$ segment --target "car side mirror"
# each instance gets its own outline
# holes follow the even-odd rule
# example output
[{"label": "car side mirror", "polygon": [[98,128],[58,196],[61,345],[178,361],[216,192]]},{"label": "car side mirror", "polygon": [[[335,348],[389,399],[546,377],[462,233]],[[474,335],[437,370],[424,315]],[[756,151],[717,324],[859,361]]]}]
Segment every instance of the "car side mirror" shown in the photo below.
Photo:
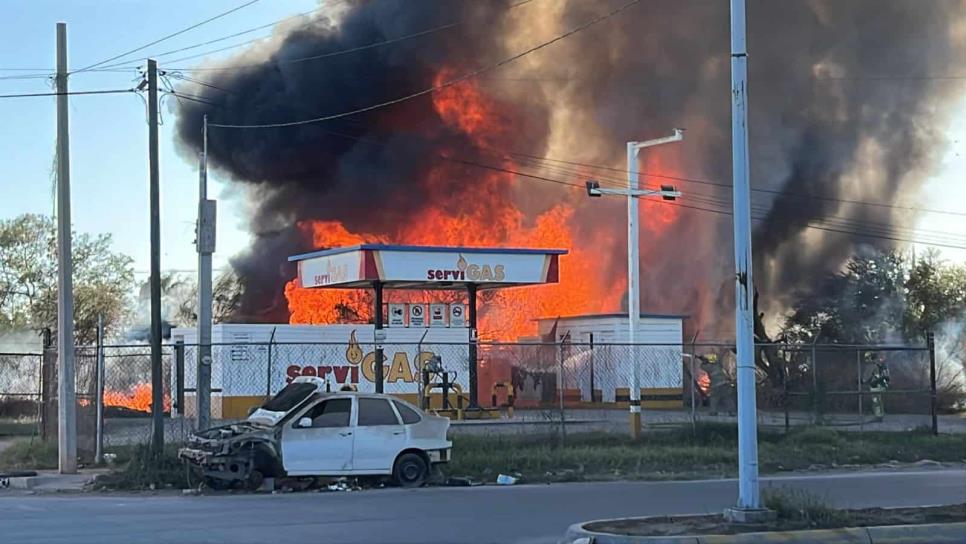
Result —
[{"label": "car side mirror", "polygon": [[304,417],[299,419],[297,426],[300,428],[308,428],[312,426],[312,422],[311,418],[307,417]]}]

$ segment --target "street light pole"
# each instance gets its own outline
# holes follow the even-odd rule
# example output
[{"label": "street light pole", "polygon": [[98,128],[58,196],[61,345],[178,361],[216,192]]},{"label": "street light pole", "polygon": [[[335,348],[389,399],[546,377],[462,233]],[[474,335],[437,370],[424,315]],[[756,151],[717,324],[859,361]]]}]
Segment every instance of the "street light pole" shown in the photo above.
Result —
[{"label": "street light pole", "polygon": [[753,265],[751,247],[750,193],[748,141],[746,21],[745,0],[731,0],[732,136],[733,170],[733,207],[736,281],[736,337],[738,416],[739,492],[737,506],[726,511],[726,516],[734,522],[753,522],[769,516],[769,512],[760,506],[757,445],[754,340],[754,308]]},{"label": "street light pole", "polygon": [[601,188],[597,182],[587,182],[587,188],[589,196],[600,196],[604,194],[627,195],[628,221],[628,342],[632,357],[632,372],[629,396],[630,436],[634,438],[639,438],[641,427],[640,373],[638,352],[634,344],[640,316],[640,271],[639,260],[638,197],[659,196],[665,199],[673,200],[681,194],[669,186],[662,186],[661,190],[640,190],[638,156],[640,149],[683,140],[683,129],[674,129],[672,136],[638,142],[627,142],[627,155],[628,189]]}]

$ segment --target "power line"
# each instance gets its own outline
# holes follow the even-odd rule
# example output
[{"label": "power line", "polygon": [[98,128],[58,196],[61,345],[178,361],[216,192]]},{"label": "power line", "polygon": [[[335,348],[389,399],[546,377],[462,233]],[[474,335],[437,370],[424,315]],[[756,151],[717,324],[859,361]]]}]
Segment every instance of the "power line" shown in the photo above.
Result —
[{"label": "power line", "polygon": [[244,129],[281,128],[321,122],[346,117],[396,104],[439,91],[498,68],[569,37],[600,22],[608,19],[641,2],[643,0],[632,0],[603,15],[597,17],[569,31],[543,43],[495,63],[432,87],[394,99],[349,111],[311,119],[296,121],[254,125],[240,125],[216,123],[209,123],[209,127]]},{"label": "power line", "polygon": [[198,85],[230,94],[236,94],[235,92],[213,84],[186,76],[178,72],[164,72],[168,75],[173,78],[197,84]]},{"label": "power line", "polygon": [[[240,64],[212,67],[182,68],[174,68],[174,70],[189,71],[232,71],[238,69],[251,68],[269,64],[291,64],[338,56],[391,44],[441,31],[462,25],[464,21],[458,21],[391,39],[385,40],[351,48],[312,56],[290,59],[268,59],[259,63]],[[169,61],[174,63],[192,59],[234,48],[244,44],[240,44],[230,47]]]},{"label": "power line", "polygon": [[[293,15],[262,25],[228,35],[192,45],[174,49],[153,55],[153,57],[158,58],[202,47],[254,32],[280,24],[289,20],[313,14],[318,10],[314,9]],[[245,42],[231,46],[231,48],[238,47],[249,44],[264,38],[256,38]],[[204,55],[210,53],[202,53]]]},{"label": "power line", "polygon": [[251,0],[241,5],[221,13],[185,28],[143,45],[77,70],[70,72],[70,74],[81,73],[116,60],[131,54],[142,50],[192,30],[252,5],[261,0]]},{"label": "power line", "polygon": [[[947,248],[966,249],[966,241],[947,239],[955,234],[941,233],[948,238],[934,239],[924,239],[915,231],[910,230],[911,235],[880,227],[869,228],[856,221],[833,217],[819,221],[813,220],[802,226],[804,228],[842,234],[851,234],[858,237],[913,243]],[[585,191],[586,185],[533,174],[501,166],[496,166],[434,153],[437,158],[456,163],[509,174],[525,179],[555,184]],[[649,199],[642,199],[647,202],[678,207],[722,215],[731,216],[730,202],[712,197],[705,202],[706,207],[692,205],[676,201],[668,201]],[[332,131],[320,129],[322,132],[336,136],[383,147],[387,146],[383,142]],[[753,215],[753,220],[762,221],[768,212],[758,206],[757,215]]]},{"label": "power line", "polygon": [[[828,201],[911,211],[962,216],[966,216],[966,212],[944,210],[906,206],[870,201],[829,197],[805,193],[757,188],[752,188],[752,191],[763,193]],[[542,157],[521,153],[506,151],[508,155],[525,157],[530,159],[567,164],[602,170],[612,171],[626,174],[628,171],[624,169],[565,160],[546,157]],[[656,178],[701,184],[731,189],[732,185],[728,183],[717,182],[709,180],[667,175],[641,171],[640,175]]]},{"label": "power line", "polygon": [[[731,194],[719,195],[702,193],[690,190],[687,193],[687,200],[693,200],[704,201],[709,204],[731,207]],[[839,216],[834,216],[840,221],[853,221],[865,226],[875,228],[902,230],[912,230],[887,223],[876,222],[868,220],[852,219]],[[548,169],[552,172],[556,172],[564,175],[587,176],[586,172],[582,172],[555,165],[538,164],[534,167],[543,170]],[[603,185],[609,180],[611,184],[619,188],[627,188],[627,182],[606,176],[594,176],[594,179],[600,180]],[[916,232],[933,235],[960,238],[959,234],[926,229],[916,229]],[[759,207],[761,212],[765,214],[769,213],[769,208]],[[646,185],[641,188],[650,189],[658,189],[658,187],[651,187]],[[752,208],[757,207],[752,202]]]},{"label": "power line", "polygon": [[64,93],[53,92],[37,93],[10,94],[0,95],[0,98],[19,98],[40,97],[59,96],[90,95],[113,94],[135,92],[137,91],[132,88],[128,89],[117,89],[105,90],[83,91],[72,91]]},{"label": "power line", "polygon": [[[269,59],[256,63],[226,65],[214,67],[174,68],[170,70],[187,71],[230,71],[238,69],[251,68],[269,64],[282,65],[309,61],[338,56],[383,46],[427,35],[463,25],[469,21],[465,19],[409,34],[346,49],[311,56],[289,59]],[[258,39],[178,59],[167,61],[173,63],[190,60],[231,49],[257,41]],[[509,11],[533,1],[532,0],[523,0],[508,7]]]}]

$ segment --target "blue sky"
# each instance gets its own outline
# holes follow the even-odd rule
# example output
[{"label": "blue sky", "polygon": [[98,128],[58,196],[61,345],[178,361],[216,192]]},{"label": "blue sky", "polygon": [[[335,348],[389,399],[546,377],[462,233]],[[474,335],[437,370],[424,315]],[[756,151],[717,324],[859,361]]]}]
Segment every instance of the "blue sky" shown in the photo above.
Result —
[{"label": "blue sky", "polygon": [[[148,267],[147,130],[144,101],[131,93],[115,95],[71,97],[70,105],[73,224],[77,231],[114,234],[116,249],[133,257],[141,279]],[[5,43],[0,50],[0,68],[38,68],[40,73],[53,70],[55,50],[55,23],[68,22],[69,62],[76,69],[113,56],[245,3],[241,0],[168,0],[164,2],[137,0],[0,0],[0,31]],[[51,171],[55,132],[55,98],[0,99],[0,118],[5,124],[0,136],[4,159],[0,161],[0,218],[10,218],[25,212],[51,214],[54,206]],[[174,123],[166,100],[163,108],[166,124],[161,127],[162,268],[193,271],[196,263],[193,241],[197,188],[197,164],[176,154],[173,135]],[[142,64],[145,56],[222,37],[304,12],[317,6],[317,0],[262,0],[235,13],[126,58],[131,66]],[[966,210],[966,184],[960,180],[966,165],[966,127],[966,105],[964,101],[946,129],[950,144],[945,157],[919,195],[909,195],[908,201],[916,206]],[[247,238],[241,197],[214,177],[210,194],[219,199],[218,251],[215,257],[216,267],[223,267],[229,257],[246,246]],[[135,69],[124,72],[89,72],[71,76],[71,91],[129,88],[137,84]],[[963,234],[962,216],[926,214],[919,217],[918,228]],[[23,80],[0,79],[0,94],[51,91],[46,79]],[[269,34],[269,29],[172,56],[168,60]],[[966,250],[944,250],[944,255],[960,262],[966,261]],[[0,78],[25,72],[0,71]],[[163,69],[166,58],[158,58]]]},{"label": "blue sky", "polygon": [[[132,94],[70,97],[72,212],[76,231],[114,234],[116,249],[132,256],[141,278],[149,264],[147,130],[144,101]],[[68,23],[69,63],[73,70],[119,54],[245,3],[241,0],[167,0],[163,2],[135,0],[0,0],[0,31],[5,45],[0,49],[0,68],[42,68],[44,73],[55,65],[55,24],[61,21]],[[51,170],[55,141],[56,106],[54,97],[0,100],[0,118],[5,126],[0,135],[4,159],[0,161],[0,218],[7,219],[26,212],[51,214],[54,207]],[[176,153],[173,134],[174,123],[168,109],[167,97],[164,101],[165,124],[160,128],[162,217],[162,268],[194,270],[196,261],[193,243],[198,179],[196,160],[187,161]],[[128,57],[131,65],[142,64],[145,56],[203,42],[275,21],[316,7],[317,0],[263,0],[240,11]],[[247,237],[239,211],[243,205],[214,177],[212,195],[220,200],[216,266],[222,266],[232,254],[244,247]],[[136,85],[134,69],[127,72],[78,74],[70,78],[70,90],[125,89]],[[45,79],[16,80],[0,79],[0,94],[52,91]],[[269,29],[167,57],[172,59],[229,45],[267,34]],[[21,72],[0,71],[0,77],[25,74]],[[164,56],[158,62],[164,68]]]}]

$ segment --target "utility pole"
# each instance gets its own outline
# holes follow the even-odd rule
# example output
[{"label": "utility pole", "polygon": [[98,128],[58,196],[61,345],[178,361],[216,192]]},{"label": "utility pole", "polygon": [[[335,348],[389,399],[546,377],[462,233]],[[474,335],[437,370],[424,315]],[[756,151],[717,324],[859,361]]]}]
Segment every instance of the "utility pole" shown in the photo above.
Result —
[{"label": "utility pole", "polygon": [[731,0],[732,136],[733,172],[733,209],[736,281],[736,335],[738,414],[739,493],[737,506],[726,511],[726,517],[735,522],[755,522],[770,514],[761,508],[759,489],[754,349],[754,296],[751,239],[749,160],[747,122],[748,118],[746,29],[745,0]]},{"label": "utility pole", "polygon": [[149,59],[148,64],[149,162],[150,237],[150,287],[152,405],[152,421],[153,425],[152,448],[156,455],[162,452],[164,440],[163,403],[163,373],[161,355],[161,294],[160,271],[160,209],[159,186],[158,97],[158,78],[157,61]]},{"label": "utility pole", "polygon": [[198,220],[196,231],[196,245],[198,256],[198,309],[197,336],[198,340],[196,370],[196,420],[198,429],[207,429],[210,424],[211,345],[212,323],[212,255],[215,250],[216,201],[207,199],[207,157],[208,123],[206,114],[203,120],[203,146],[200,162]]},{"label": "utility pole", "polygon": [[58,288],[58,323],[57,327],[58,373],[58,458],[59,472],[63,474],[73,474],[77,472],[77,441],[75,385],[75,359],[73,309],[70,177],[68,98],[67,23],[56,23],[56,63],[57,121],[57,150]]},{"label": "utility pole", "polygon": [[636,332],[639,327],[640,311],[640,286],[638,207],[638,197],[660,196],[665,200],[674,200],[681,195],[673,186],[662,185],[660,190],[640,189],[638,155],[640,149],[679,141],[683,140],[683,129],[676,128],[671,136],[639,142],[627,142],[627,157],[628,189],[601,188],[599,182],[589,180],[586,185],[589,196],[596,197],[604,195],[625,195],[627,199],[628,223],[628,342],[631,353],[632,372],[629,393],[629,410],[630,436],[635,439],[639,437],[641,428],[640,371],[639,367],[640,357],[635,341]]}]

